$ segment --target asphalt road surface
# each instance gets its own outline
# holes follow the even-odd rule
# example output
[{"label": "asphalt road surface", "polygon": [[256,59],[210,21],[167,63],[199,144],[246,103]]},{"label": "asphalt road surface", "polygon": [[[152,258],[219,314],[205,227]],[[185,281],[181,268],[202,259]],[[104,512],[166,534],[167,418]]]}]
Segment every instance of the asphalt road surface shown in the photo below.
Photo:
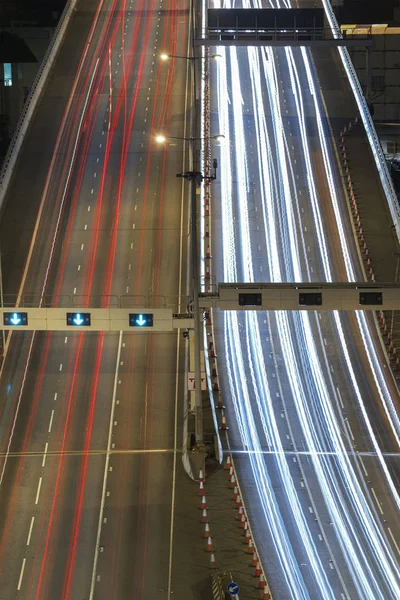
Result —
[{"label": "asphalt road surface", "polygon": [[[399,588],[400,526],[398,496],[399,483],[397,411],[384,412],[392,400],[398,407],[398,394],[386,363],[373,315],[332,314],[318,311],[314,314],[254,313],[216,313],[217,350],[224,403],[227,407],[231,442],[255,537],[274,597],[282,599],[338,599],[397,598]],[[314,67],[308,50],[217,48],[222,57],[213,76],[213,116],[227,141],[220,155],[221,183],[213,186],[213,275],[216,281],[310,281],[363,279],[333,139]],[[343,89],[343,76],[333,59],[323,79],[331,84],[324,93]],[[365,152],[368,175],[378,178],[371,154]],[[357,115],[355,103],[347,118]]]},{"label": "asphalt road surface", "polygon": [[[178,141],[158,148],[153,139],[159,130],[176,137],[185,135],[187,61],[160,63],[159,54],[186,55],[189,23],[188,3],[177,0],[80,0],[29,132],[8,196],[2,226],[4,289],[6,301],[19,293],[27,303],[57,306],[108,306],[120,303],[135,307],[151,296],[153,306],[179,305],[179,297],[187,292],[181,274],[186,252],[187,225],[186,200],[175,174],[183,169],[185,157]],[[178,430],[182,394],[183,354],[179,334],[111,334],[70,332],[66,333],[15,333],[10,336],[0,383],[0,559],[0,599],[143,599],[166,598],[172,586],[173,519]]]}]

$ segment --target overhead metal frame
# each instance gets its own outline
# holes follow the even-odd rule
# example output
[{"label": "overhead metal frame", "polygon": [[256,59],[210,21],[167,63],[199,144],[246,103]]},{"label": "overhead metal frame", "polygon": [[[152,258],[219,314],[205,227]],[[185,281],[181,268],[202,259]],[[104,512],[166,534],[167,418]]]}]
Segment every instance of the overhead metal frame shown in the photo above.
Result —
[{"label": "overhead metal frame", "polygon": [[[203,293],[199,295],[199,304],[202,314],[211,308],[240,311],[247,310],[289,311],[342,310],[348,311],[363,310],[400,310],[400,284],[381,284],[360,282],[353,283],[220,283],[215,293]],[[90,313],[90,325],[75,326],[68,324],[67,315],[71,312],[71,308],[44,308],[9,307],[0,309],[0,329],[6,330],[45,331],[103,331],[108,332],[122,331],[134,333],[144,333],[171,332],[176,329],[194,329],[194,315],[187,313],[178,314],[167,308],[134,307],[129,309],[119,308],[81,308],[81,313]],[[132,327],[129,316],[133,313],[138,314],[151,315],[153,326],[139,327]],[[12,325],[9,320],[4,326],[4,313],[14,312],[27,314],[28,325]]]},{"label": "overhead metal frame", "polygon": [[280,310],[288,311],[343,310],[349,311],[362,310],[400,310],[400,284],[379,284],[358,282],[360,283],[254,283],[232,284],[222,283],[218,284],[218,291],[213,294],[202,294],[199,301],[201,308],[218,308],[222,310],[267,310],[271,311]]},{"label": "overhead metal frame", "polygon": [[206,34],[204,38],[196,39],[194,43],[198,46],[263,46],[282,47],[289,46],[334,47],[355,45],[364,47],[372,45],[371,35],[365,34],[348,39],[340,30],[334,31],[327,26],[324,9],[315,7],[286,9],[278,8],[234,8],[230,9],[220,8],[208,8],[207,15]]},{"label": "overhead metal frame", "polygon": [[372,46],[372,38],[358,39],[341,38],[309,39],[297,39],[293,38],[281,39],[263,39],[255,34],[250,37],[248,33],[240,35],[238,31],[237,35],[233,34],[233,39],[221,39],[221,36],[194,39],[194,46],[203,46],[212,47],[216,46],[227,47],[233,46],[242,47],[318,47],[341,47],[345,46],[366,47]]},{"label": "overhead metal frame", "polygon": [[[193,316],[189,314],[174,314],[172,309],[150,309],[146,307],[136,307],[131,309],[115,308],[76,308],[74,314],[90,315],[89,324],[83,321],[81,326],[73,323],[70,308],[35,308],[17,307],[11,308],[0,308],[0,330],[19,331],[56,331],[83,332],[98,331],[111,332],[122,331],[134,333],[164,333],[179,329],[193,328]],[[151,315],[152,326],[132,326],[132,315]],[[13,325],[11,319],[5,319],[5,314],[26,314],[27,322],[26,326],[20,323]]]}]

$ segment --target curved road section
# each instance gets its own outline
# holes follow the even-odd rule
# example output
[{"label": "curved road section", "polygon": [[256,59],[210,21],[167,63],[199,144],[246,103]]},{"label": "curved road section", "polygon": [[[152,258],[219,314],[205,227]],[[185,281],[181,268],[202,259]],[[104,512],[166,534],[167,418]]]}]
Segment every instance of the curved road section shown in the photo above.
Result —
[{"label": "curved road section", "polygon": [[[0,600],[109,599],[166,597],[171,590],[172,546],[178,403],[182,355],[178,334],[149,335],[88,333],[73,331],[66,334],[14,333],[8,338],[0,385]],[[184,135],[185,69],[175,69],[175,61],[160,65],[159,52],[186,55],[188,34],[188,5],[182,0],[80,0],[28,135],[8,195],[2,230],[5,301],[13,301],[18,291],[26,304],[61,306],[110,306],[120,301],[133,308],[150,296],[154,306],[162,306],[172,298],[178,311],[181,293],[182,227],[187,221],[176,171],[182,171],[183,154],[179,145],[156,148],[152,140],[156,131]]]},{"label": "curved road section", "polygon": [[[374,316],[366,312],[346,313],[215,312],[222,391],[230,418],[230,439],[255,534],[274,598],[289,600],[395,600],[400,594],[399,442],[400,431],[398,394],[383,353]],[[311,50],[304,48],[216,48],[221,57],[213,77],[213,109],[226,142],[220,155],[221,173],[220,188],[214,188],[213,238],[214,274],[218,281],[363,281],[362,262],[355,241],[334,139]],[[329,70],[323,77],[333,88],[349,94],[335,56],[337,50],[315,50]],[[378,179],[371,155],[364,168]],[[350,117],[357,115],[354,102]]]}]

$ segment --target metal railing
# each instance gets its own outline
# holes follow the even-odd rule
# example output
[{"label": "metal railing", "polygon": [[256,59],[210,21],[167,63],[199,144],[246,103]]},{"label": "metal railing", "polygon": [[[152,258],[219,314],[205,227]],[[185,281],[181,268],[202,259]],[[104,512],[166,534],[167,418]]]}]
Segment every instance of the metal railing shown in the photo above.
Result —
[{"label": "metal railing", "polygon": [[2,308],[13,308],[17,306],[20,311],[23,308],[73,308],[77,309],[90,308],[133,308],[137,307],[146,308],[169,308],[176,312],[177,318],[188,318],[178,315],[187,315],[189,311],[188,307],[190,302],[189,296],[143,295],[103,295],[99,294],[87,295],[73,295],[65,294],[54,296],[50,294],[43,296],[39,294],[4,294]]},{"label": "metal railing", "polygon": [[49,73],[59,50],[77,0],[68,0],[55,31],[49,46],[40,66],[34,81],[29,95],[25,103],[11,141],[5,158],[2,167],[0,175],[0,213],[2,209],[6,192],[14,170],[16,162],[29,126],[30,122],[39,100],[42,91],[44,87]]},{"label": "metal railing", "polygon": [[309,40],[321,40],[325,39],[325,32],[331,33],[331,30],[325,30],[322,28],[294,28],[284,29],[277,27],[272,27],[268,28],[262,27],[223,27],[219,26],[217,27],[208,27],[207,32],[208,39],[216,40],[231,39],[239,40],[244,39],[253,39],[262,41],[269,40],[273,41],[284,40],[294,40],[298,41]]},{"label": "metal railing", "polygon": [[[340,55],[357,103],[375,161],[381,181],[382,186],[385,192],[391,214],[395,227],[397,236],[400,242],[400,208],[394,188],[374,125],[357,75],[352,63],[350,56],[346,48],[339,48]],[[334,36],[341,37],[341,33],[337,33],[339,29],[336,18],[329,0],[322,0]]]}]

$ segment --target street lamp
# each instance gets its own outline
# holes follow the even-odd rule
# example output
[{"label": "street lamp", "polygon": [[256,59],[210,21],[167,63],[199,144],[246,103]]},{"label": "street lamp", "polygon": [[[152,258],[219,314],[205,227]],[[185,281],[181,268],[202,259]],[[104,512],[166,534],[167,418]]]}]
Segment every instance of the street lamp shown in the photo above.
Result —
[{"label": "street lamp", "polygon": [[155,135],[155,141],[159,144],[164,144],[169,140],[173,140],[186,141],[190,143],[203,140],[209,140],[222,141],[225,139],[225,135],[221,134],[205,137],[191,137],[173,136],[167,135],[160,133]]},{"label": "street lamp", "polygon": [[[204,58],[203,56],[193,56],[173,55],[162,52],[160,55],[161,60],[165,62],[171,58],[175,58],[189,60],[196,60]],[[217,61],[222,58],[222,54],[214,54],[210,56],[210,58]]]},{"label": "street lamp", "polygon": [[[199,283],[197,225],[196,219],[197,211],[197,205],[196,190],[204,180],[210,182],[216,180],[216,170],[218,166],[217,159],[213,159],[213,167],[214,171],[212,175],[208,176],[203,175],[200,171],[195,170],[192,164],[192,170],[177,174],[177,177],[185,178],[190,183],[191,189],[191,213],[192,263],[193,295],[193,305],[195,353],[195,430],[196,444],[199,446],[203,445],[203,425],[202,402],[201,377],[201,361],[200,359],[201,347],[200,343],[201,335],[199,297]],[[202,140],[222,140],[226,137],[222,134],[206,137],[182,137],[166,136],[162,134],[158,134],[155,138],[157,143],[161,144],[165,143],[168,139],[187,141],[192,145],[195,141]]]}]

